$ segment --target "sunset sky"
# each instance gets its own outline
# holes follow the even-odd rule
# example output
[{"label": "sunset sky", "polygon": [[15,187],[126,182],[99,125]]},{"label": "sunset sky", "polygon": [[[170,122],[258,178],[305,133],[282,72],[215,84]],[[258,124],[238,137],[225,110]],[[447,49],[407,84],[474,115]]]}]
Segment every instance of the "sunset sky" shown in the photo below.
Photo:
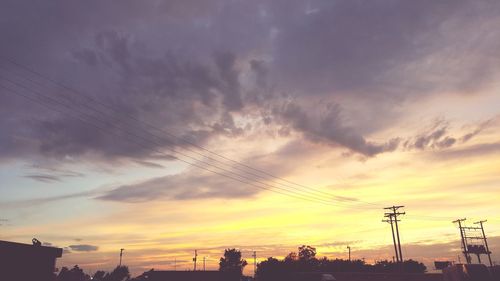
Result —
[{"label": "sunset sky", "polygon": [[391,226],[382,222],[385,206],[405,205],[400,228],[404,256],[430,264],[435,260],[458,260],[460,249],[459,230],[452,220],[467,217],[467,225],[484,218],[494,262],[500,262],[500,2],[484,0],[354,1],[233,0],[117,1],[36,1],[2,0],[0,10],[0,240],[30,243],[32,238],[65,249],[57,267],[79,265],[87,272],[116,267],[120,248],[125,248],[124,261],[135,275],[151,269],[176,269],[191,269],[194,250],[207,259],[207,267],[215,270],[225,248],[239,248],[252,265],[252,251],[257,251],[258,259],[284,256],[304,244],[316,247],[320,257],[347,258],[346,246],[351,245],[353,257],[369,261],[393,258]]}]

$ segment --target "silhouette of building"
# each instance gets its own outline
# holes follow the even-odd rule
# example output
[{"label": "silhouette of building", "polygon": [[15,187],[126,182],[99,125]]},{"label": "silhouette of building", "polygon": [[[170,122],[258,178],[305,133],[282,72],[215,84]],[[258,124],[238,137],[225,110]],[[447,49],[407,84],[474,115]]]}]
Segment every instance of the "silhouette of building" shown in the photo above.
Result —
[{"label": "silhouette of building", "polygon": [[452,262],[450,261],[435,261],[434,263],[436,271],[437,270],[443,270],[445,268],[452,266]]},{"label": "silhouette of building", "polygon": [[19,281],[36,281],[50,281],[54,280],[55,264],[56,258],[62,257],[62,249],[60,248],[42,246],[38,240],[33,239],[33,245],[4,241],[0,241],[0,280]]},{"label": "silhouette of building", "polygon": [[443,269],[443,276],[445,281],[495,281],[499,279],[493,279],[493,272],[491,272],[486,265],[480,264],[457,264]]},{"label": "silhouette of building", "polygon": [[148,281],[237,281],[240,279],[224,272],[216,271],[156,271],[152,270],[143,274]]}]

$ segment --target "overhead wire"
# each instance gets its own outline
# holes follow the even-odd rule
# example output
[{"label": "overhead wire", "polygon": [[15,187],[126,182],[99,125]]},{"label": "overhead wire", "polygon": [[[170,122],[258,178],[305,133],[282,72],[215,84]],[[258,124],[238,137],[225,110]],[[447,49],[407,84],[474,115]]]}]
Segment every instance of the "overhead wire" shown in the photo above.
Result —
[{"label": "overhead wire", "polygon": [[[179,137],[169,132],[163,128],[160,128],[133,116],[134,115],[124,113],[105,103],[86,94],[69,87],[51,78],[44,75],[38,71],[20,64],[10,58],[0,57],[5,61],[39,77],[79,97],[87,100],[111,110],[128,119],[141,124],[149,128],[162,133],[172,138],[179,140],[204,151],[210,154],[231,162],[237,165],[237,166],[231,166],[231,168],[265,179],[262,175],[287,183],[288,184],[280,184],[301,192],[308,191],[319,195],[332,197],[332,200],[345,202],[345,199],[340,200],[337,195],[291,181],[274,175],[268,172],[258,169],[236,160],[231,159],[218,153],[214,152],[183,137]],[[226,163],[203,154],[184,146],[183,149],[187,150],[211,160],[226,165]],[[355,200],[355,203],[361,203],[376,206],[383,206],[380,204],[359,200]],[[23,78],[39,85],[41,85],[36,81],[26,77]],[[151,135],[158,137],[140,126],[139,128]],[[100,112],[94,108],[92,109],[101,114],[106,114],[106,112]],[[111,118],[117,118],[113,115],[110,115]],[[254,172],[247,171],[248,169],[254,171]],[[171,141],[174,145],[177,143]],[[260,175],[253,173],[255,172],[259,173]],[[244,170],[238,166],[245,168]]]},{"label": "overhead wire", "polygon": [[[49,78],[43,76],[39,73],[23,66],[9,59],[8,62],[33,73],[38,75],[54,84],[67,90],[77,94],[80,93],[78,96],[95,102],[111,110],[116,111],[116,109],[86,95],[76,91]],[[344,203],[349,200],[341,199],[343,200],[338,199],[336,195],[335,195],[302,185],[298,184],[295,185],[305,187],[303,190],[290,185],[280,184],[283,186],[296,190],[301,193],[305,193],[309,191],[315,191],[316,193],[311,192],[310,194],[314,194],[314,197],[319,198],[318,194],[324,194],[334,197],[331,199]],[[237,163],[245,167],[250,168],[255,171],[261,172],[271,176],[274,178],[282,180],[294,184],[292,181],[289,181],[266,172],[241,163],[240,162],[211,151],[203,147],[189,141],[189,144],[200,148],[212,154],[223,158],[229,160],[234,163]],[[158,128],[148,123],[142,121],[133,116],[124,115],[135,121],[168,135],[173,136],[172,134],[160,128]],[[227,164],[218,160],[193,150],[188,148],[188,150],[196,154],[225,165],[227,166]],[[242,169],[237,167],[230,167],[262,179],[266,179],[259,175]],[[175,143],[168,139],[162,138],[140,127],[138,127],[146,133],[160,139],[166,140],[174,145]],[[105,113],[89,106],[85,102],[84,106],[103,116],[108,117]],[[357,200],[353,200],[352,203],[360,203],[374,205],[381,205],[368,202]],[[40,84],[34,80],[26,77],[22,77],[25,79],[40,86]],[[71,99],[66,95],[63,95],[63,97],[70,100],[71,103],[75,101]],[[181,139],[185,142],[189,140]]]},{"label": "overhead wire", "polygon": [[[165,148],[177,154],[207,165],[220,170],[234,175],[245,181],[254,182],[265,186],[270,189],[278,189],[284,192],[290,193],[330,205],[332,202],[323,198],[323,196],[330,196],[332,200],[337,201],[337,205],[348,204],[345,200],[340,200],[334,194],[294,182],[253,167],[242,162],[230,158],[199,145],[183,137],[179,137],[169,132],[163,128],[159,128],[132,115],[124,113],[109,105],[101,101],[81,92],[71,88],[35,70],[20,64],[9,58],[0,57],[5,61],[45,80],[58,87],[63,89],[77,97],[99,105],[116,113],[128,119],[141,124],[168,137],[162,137],[150,132],[141,126],[136,127],[145,133],[156,138],[169,142],[169,143],[174,146],[179,144],[171,139],[178,140],[212,155],[230,162],[237,166],[232,166],[222,161],[206,155],[188,147],[181,148],[215,162],[255,177],[259,178],[258,180],[234,172],[205,161],[198,159],[175,150],[167,146]],[[112,118],[123,123],[123,119],[118,119],[115,115],[107,113],[88,105],[87,102],[78,104],[78,101],[73,100],[67,95],[60,95],[75,106],[83,106],[107,118]],[[414,218],[421,219],[450,220],[452,217],[425,216],[419,215],[410,215],[410,219]],[[17,74],[17,76],[41,87],[45,86],[33,78]],[[351,203],[361,203],[374,206],[383,206],[383,204],[357,200],[352,200]],[[273,183],[279,183],[279,186],[272,185],[261,181],[261,179],[268,180],[268,178],[273,178]],[[2,77],[5,80],[30,90],[22,85],[13,81],[8,78]],[[199,168],[202,165],[194,165],[176,157],[176,159]],[[89,117],[102,122],[98,117],[86,114]],[[109,124],[114,127],[123,130],[119,125],[113,124]],[[154,148],[154,153],[164,153]],[[161,144],[153,141],[156,146],[161,147]],[[286,184],[280,183],[278,181],[285,182]],[[247,184],[254,185],[247,182],[243,182]],[[248,170],[255,171],[250,173]],[[238,180],[232,177],[233,180]],[[207,171],[214,172],[206,169]]]},{"label": "overhead wire", "polygon": [[[231,171],[186,155],[182,153],[167,147],[166,149],[183,156],[217,169],[236,176],[236,177],[207,168],[199,164],[188,161],[177,156],[174,156],[176,159],[185,163],[204,170],[256,187],[284,195],[290,196],[299,199],[330,205],[342,205],[340,201],[334,204],[330,201],[308,195],[303,194],[277,186],[270,185],[260,181],[235,173]],[[103,128],[80,116],[75,116],[73,111],[67,112],[63,112],[47,105],[50,109],[57,111],[62,114],[68,114],[75,118],[79,119],[81,121],[91,125],[101,131],[117,135],[108,129],[110,128]],[[30,97],[4,85],[0,85],[3,88],[13,93],[38,103],[45,105],[44,101]],[[108,124],[120,130],[124,133],[143,140],[146,141],[152,142],[158,146],[159,144],[122,129],[112,124]],[[69,106],[40,93],[35,92],[37,95],[41,96],[53,104],[56,103],[66,107]],[[165,156],[171,156],[166,154],[158,149],[145,147],[146,149]],[[34,91],[20,84],[13,82],[13,84],[31,91]],[[79,111],[80,114],[99,120],[99,119],[94,116],[90,116]],[[143,148],[143,143],[132,141]],[[12,82],[2,76],[0,77],[4,80]],[[278,189],[282,191],[274,190]],[[129,141],[129,139],[124,139]]]}]

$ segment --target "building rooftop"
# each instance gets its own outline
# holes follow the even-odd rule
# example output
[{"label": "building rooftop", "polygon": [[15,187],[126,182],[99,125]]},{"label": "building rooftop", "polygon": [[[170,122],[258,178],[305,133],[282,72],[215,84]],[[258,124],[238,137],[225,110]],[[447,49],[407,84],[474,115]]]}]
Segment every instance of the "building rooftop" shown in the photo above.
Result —
[{"label": "building rooftop", "polygon": [[62,256],[62,249],[60,248],[44,246],[39,245],[27,244],[20,243],[0,240],[0,252],[5,254],[10,253],[18,253],[16,254],[26,253],[38,255],[49,256],[54,258],[58,258]]}]

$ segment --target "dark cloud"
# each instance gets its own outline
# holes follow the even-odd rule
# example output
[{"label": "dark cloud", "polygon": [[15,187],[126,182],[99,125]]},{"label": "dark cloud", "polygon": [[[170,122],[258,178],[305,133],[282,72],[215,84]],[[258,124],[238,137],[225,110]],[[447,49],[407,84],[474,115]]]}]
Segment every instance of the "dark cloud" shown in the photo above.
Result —
[{"label": "dark cloud", "polygon": [[[59,1],[47,6],[34,1],[29,4],[7,0],[0,12],[1,54],[10,57],[111,106],[107,108],[85,98],[72,96],[79,106],[68,105],[68,90],[31,76],[3,60],[0,64],[0,84],[10,89],[0,88],[0,159],[75,159],[79,157],[92,157],[104,161],[114,161],[120,158],[134,158],[144,164],[162,155],[159,150],[181,148],[185,145],[164,137],[162,133],[134,120],[138,119],[202,145],[217,136],[240,137],[256,127],[242,125],[234,120],[254,120],[260,111],[264,125],[277,127],[277,132],[285,136],[298,131],[309,140],[345,148],[365,156],[394,151],[400,145],[400,138],[388,136],[386,141],[372,142],[367,136],[393,125],[394,119],[404,113],[399,110],[403,102],[415,102],[440,90],[476,92],[498,74],[500,63],[494,58],[500,44],[500,35],[495,31],[500,24],[500,5],[492,1],[313,1],[177,1],[119,2],[86,1],[82,3]],[[448,136],[437,130],[407,144],[417,149],[428,147],[443,149],[468,140],[479,133],[475,131],[461,138]],[[24,94],[35,94],[22,86],[50,96],[65,105],[50,103],[61,112],[54,112],[13,95],[12,89]],[[57,180],[53,174],[28,174],[37,180]],[[293,97],[293,102],[283,104],[286,97]]]},{"label": "dark cloud", "polygon": [[459,140],[463,143],[464,143],[470,140],[489,127],[493,125],[500,120],[500,118],[497,116],[479,124],[474,130],[462,136]]},{"label": "dark cloud", "polygon": [[[494,25],[499,25],[498,18],[495,14],[499,10],[500,6],[490,1],[482,2],[458,1],[413,1],[409,2],[393,1],[376,2],[356,0],[354,1],[304,2],[297,5],[289,5],[289,10],[275,11],[276,31],[275,65],[279,70],[278,75],[284,80],[286,85],[301,88],[311,93],[333,92],[356,93],[367,99],[385,99],[416,94],[420,95],[441,87],[460,89],[467,85],[469,89],[474,88],[471,84],[478,82],[476,65],[483,63],[489,67],[493,64],[481,53],[490,53],[498,47],[498,39],[484,22],[484,16],[489,17]],[[428,75],[417,75],[414,71],[423,68],[430,72],[428,76],[439,73],[444,79],[427,79]],[[469,44],[479,36],[488,40],[474,50]],[[467,54],[471,59],[455,57],[459,54]],[[498,69],[499,64],[495,62],[494,68]]]},{"label": "dark cloud", "polygon": [[462,144],[468,142],[479,134],[485,129],[489,127],[493,122],[496,118],[493,118],[486,121],[482,122],[474,128],[471,132],[467,133],[460,137],[456,137],[449,135],[449,131],[450,123],[442,120],[438,120],[426,131],[422,133],[411,139],[406,140],[403,144],[403,147],[407,149],[413,149],[420,150],[433,149],[440,150],[452,147],[453,146],[458,143]]},{"label": "dark cloud", "polygon": [[276,114],[281,117],[283,123],[288,124],[297,131],[304,133],[305,136],[314,141],[320,142],[324,142],[345,147],[367,156],[373,156],[380,153],[394,150],[398,147],[399,139],[395,138],[388,141],[389,142],[379,144],[367,141],[364,137],[353,128],[346,125],[342,117],[342,112],[339,104],[332,104],[325,107],[323,112],[317,109],[314,113],[308,112],[299,105],[295,103],[288,103],[280,107],[275,109]]},{"label": "dark cloud", "polygon": [[79,244],[77,245],[70,245],[69,248],[70,249],[73,251],[78,252],[89,252],[96,251],[98,250],[98,246],[83,244]]},{"label": "dark cloud", "polygon": [[432,149],[439,148],[446,148],[451,146],[457,142],[456,138],[448,136],[448,128],[449,124],[446,122],[438,121],[426,132],[422,133],[411,140],[407,140],[404,144],[404,147],[408,149],[413,149],[422,150],[430,148]]}]

